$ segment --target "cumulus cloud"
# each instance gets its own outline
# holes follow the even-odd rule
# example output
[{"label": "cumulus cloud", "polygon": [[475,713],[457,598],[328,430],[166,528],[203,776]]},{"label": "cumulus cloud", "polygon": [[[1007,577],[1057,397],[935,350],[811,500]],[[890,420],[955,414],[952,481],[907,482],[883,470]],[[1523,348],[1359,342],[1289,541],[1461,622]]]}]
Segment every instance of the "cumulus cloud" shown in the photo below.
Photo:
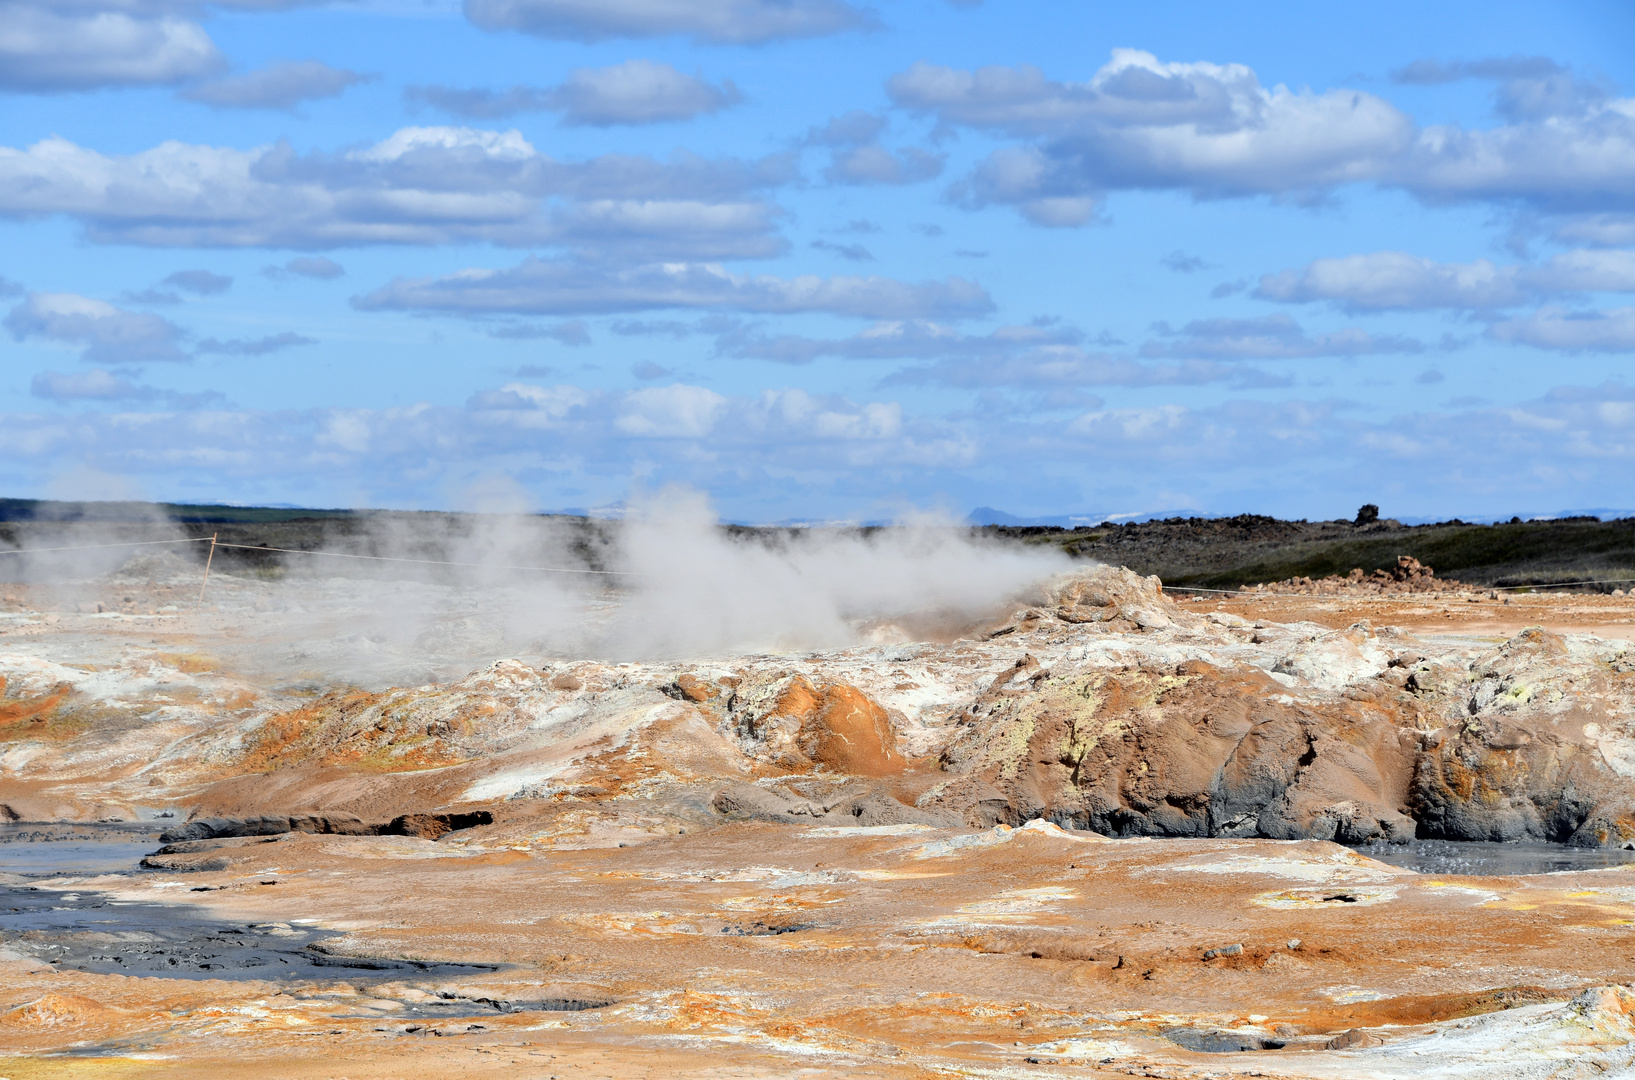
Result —
[{"label": "cumulus cloud", "polygon": [[699,438],[707,434],[726,409],[728,399],[706,388],[678,383],[663,387],[647,387],[633,391],[626,395],[614,424],[617,429],[627,434],[644,437]]},{"label": "cumulus cloud", "polygon": [[1399,252],[1376,253],[1315,260],[1299,271],[1291,270],[1262,277],[1253,295],[1263,299],[1295,303],[1328,300],[1350,310],[1372,310],[1453,307],[1479,308],[1508,306],[1524,301],[1526,294],[1517,283],[1513,267],[1500,267],[1484,259],[1465,264],[1448,264]]},{"label": "cumulus cloud", "polygon": [[569,385],[559,385],[549,388],[531,384],[515,382],[504,385],[497,390],[479,392],[468,401],[468,408],[476,410],[526,411],[535,414],[548,421],[560,420],[593,401],[593,395],[583,389]]},{"label": "cumulus cloud", "polygon": [[334,260],[321,256],[303,256],[291,260],[278,269],[285,273],[318,280],[331,280],[345,275],[345,269]]},{"label": "cumulus cloud", "polygon": [[1574,352],[1589,351],[1622,353],[1635,352],[1635,307],[1624,307],[1601,311],[1574,311],[1552,306],[1543,308],[1525,318],[1498,322],[1489,327],[1488,334],[1495,339],[1549,349]]},{"label": "cumulus cloud", "polygon": [[1195,386],[1226,382],[1238,388],[1288,385],[1288,379],[1278,379],[1245,365],[1207,360],[1187,360],[1176,363],[1148,363],[1077,348],[1064,348],[983,360],[967,357],[949,358],[925,365],[905,368],[884,378],[881,385],[941,385],[975,390],[1007,388],[1037,391],[1046,388]]},{"label": "cumulus cloud", "polygon": [[486,88],[462,88],[439,85],[411,85],[404,90],[404,98],[411,106],[433,108],[465,119],[482,120],[505,118],[519,113],[543,111],[551,109],[549,89],[515,85],[502,92]]},{"label": "cumulus cloud", "polygon": [[740,102],[743,97],[729,80],[717,85],[683,73],[668,64],[642,59],[634,59],[605,68],[574,69],[563,83],[546,89],[516,85],[503,92],[479,88],[464,89],[433,85],[410,86],[404,95],[413,104],[430,106],[466,119],[494,119],[522,112],[559,111],[564,125],[577,126],[643,125],[684,120],[722,110]]},{"label": "cumulus cloud", "polygon": [[808,245],[813,249],[829,252],[851,261],[874,261],[874,256],[867,248],[860,244],[852,243],[839,243],[823,240],[815,240]]},{"label": "cumulus cloud", "polygon": [[1489,58],[1472,61],[1443,62],[1432,59],[1419,59],[1390,72],[1392,81],[1402,85],[1435,85],[1467,79],[1497,79],[1501,80],[1545,78],[1562,73],[1562,67],[1554,61],[1544,57],[1513,56],[1505,58]]},{"label": "cumulus cloud", "polygon": [[[1000,485],[1010,498],[1059,503],[1063,489],[1081,494],[1087,509],[1254,508],[1295,517],[1313,513],[1310,492],[1323,491],[1331,516],[1378,495],[1380,468],[1406,478],[1398,502],[1441,514],[1601,505],[1635,465],[1635,388],[1621,382],[1560,388],[1536,400],[1492,406],[1411,407],[1376,416],[1337,400],[1231,398],[1213,406],[1096,404],[1086,394],[1058,394],[1054,402],[1084,401],[1073,410],[1006,409],[999,395],[984,395],[981,407],[942,415],[879,395],[863,401],[787,388],[730,396],[701,437],[649,435],[621,431],[618,418],[640,415],[642,406],[622,392],[515,382],[459,406],[287,410],[128,408],[77,415],[61,407],[0,415],[0,452],[13,474],[33,481],[74,465],[132,476],[151,488],[262,490],[268,498],[319,506],[357,500],[412,504],[440,481],[498,472],[527,477],[540,505],[598,505],[627,497],[633,480],[654,488],[674,481],[732,494],[732,516],[760,520],[799,516],[872,516],[907,490],[944,490],[981,503]],[[1088,477],[1093,487],[1064,489],[1063,477]],[[710,398],[698,395],[707,422]]]},{"label": "cumulus cloud", "polygon": [[1161,323],[1156,328],[1165,340],[1148,341],[1139,351],[1144,358],[1181,357],[1227,360],[1250,359],[1291,359],[1351,356],[1390,353],[1415,353],[1424,350],[1419,342],[1404,337],[1374,335],[1355,328],[1312,335],[1287,316],[1282,314],[1253,319],[1216,318],[1189,322],[1178,332]]},{"label": "cumulus cloud", "polygon": [[81,91],[107,86],[171,85],[215,72],[224,61],[201,25],[169,13],[117,10],[118,5],[108,4],[105,9],[15,0],[0,3],[0,89],[46,93]]},{"label": "cumulus cloud", "polygon": [[848,185],[907,184],[931,179],[940,174],[946,160],[944,155],[913,147],[892,151],[877,142],[888,126],[885,117],[862,110],[853,110],[832,118],[824,124],[810,128],[801,141],[804,146],[831,148],[830,163],[823,174],[831,183]]},{"label": "cumulus cloud", "polygon": [[200,341],[195,349],[200,354],[215,354],[258,357],[290,348],[315,344],[316,340],[291,332],[283,332],[254,339],[223,339],[207,338]]},{"label": "cumulus cloud", "polygon": [[549,326],[519,324],[503,326],[490,331],[490,337],[506,340],[553,340],[571,347],[589,346],[592,341],[587,324],[581,320],[572,320]]},{"label": "cumulus cloud", "polygon": [[[1494,201],[1556,212],[1606,212],[1635,207],[1635,99],[1621,99],[1561,72],[1520,76],[1529,64],[1513,65],[1498,96],[1499,126],[1475,131],[1452,125],[1420,127],[1391,104],[1370,93],[1346,89],[1315,92],[1263,87],[1254,71],[1240,64],[1166,63],[1137,50],[1115,50],[1110,61],[1085,82],[1055,81],[1033,66],[989,67],[971,71],[920,63],[890,79],[889,90],[897,106],[951,125],[980,129],[1019,140],[994,151],[951,191],[966,207],[1007,204],[1042,226],[1076,226],[1094,221],[1104,195],[1117,190],[1182,190],[1200,198],[1264,195],[1309,198],[1348,183],[1369,182],[1402,187],[1426,202]],[[1501,65],[1479,69],[1499,78]],[[1421,81],[1437,73],[1418,68]]]},{"label": "cumulus cloud", "polygon": [[970,317],[992,311],[993,302],[978,284],[959,277],[915,284],[879,277],[794,277],[739,275],[708,264],[664,264],[614,270],[568,261],[533,258],[506,270],[467,270],[441,278],[399,279],[353,301],[362,310],[394,309],[457,314],[617,314],[669,308],[686,308],[761,314],[825,313],[863,318]]},{"label": "cumulus cloud", "polygon": [[177,361],[189,358],[179,345],[183,332],[175,325],[159,316],[120,309],[108,303],[74,294],[31,293],[8,313],[3,324],[16,340],[39,339],[83,346],[82,360],[95,363],[128,363],[144,361]]},{"label": "cumulus cloud", "polygon": [[1601,213],[1579,215],[1566,220],[1554,231],[1554,239],[1562,244],[1610,247],[1635,247],[1635,213]]},{"label": "cumulus cloud", "polygon": [[946,157],[923,149],[911,147],[893,151],[874,143],[835,152],[824,176],[832,183],[858,185],[886,184],[893,185],[917,183],[934,178],[940,174]]},{"label": "cumulus cloud", "polygon": [[137,385],[107,370],[98,369],[92,371],[77,373],[65,373],[47,371],[36,374],[31,381],[31,392],[34,396],[57,401],[91,400],[120,401],[142,400],[154,398],[157,392],[151,388]]},{"label": "cumulus cloud", "polygon": [[1498,265],[1484,258],[1468,263],[1445,263],[1400,252],[1384,252],[1316,260],[1301,269],[1263,276],[1254,294],[1259,298],[1290,303],[1328,301],[1349,311],[1504,308],[1555,294],[1589,292],[1635,292],[1635,250],[1580,250],[1559,254],[1536,266]]},{"label": "cumulus cloud", "polygon": [[752,328],[743,326],[724,327],[716,340],[718,355],[802,364],[826,355],[854,359],[895,359],[964,356],[991,358],[1027,351],[1077,344],[1083,335],[1069,326],[1003,326],[981,335],[966,334],[953,327],[927,319],[894,319],[877,323],[856,334],[842,339],[821,339],[792,335],[767,336]]},{"label": "cumulus cloud", "polygon": [[682,120],[721,110],[740,101],[742,97],[730,81],[718,87],[681,72],[669,65],[641,59],[634,59],[607,68],[574,70],[563,84],[549,94],[551,107],[562,112],[565,124],[587,126],[637,125]]},{"label": "cumulus cloud", "polygon": [[864,10],[838,0],[464,0],[466,16],[483,29],[516,31],[544,37],[590,42],[614,38],[644,38],[684,36],[709,44],[757,44],[779,39],[821,36],[874,26],[874,19]]},{"label": "cumulus cloud", "polygon": [[803,365],[826,355],[856,360],[926,359],[934,362],[904,368],[885,377],[880,385],[944,385],[969,389],[1010,388],[1030,389],[1094,386],[1172,386],[1227,382],[1238,386],[1287,384],[1241,364],[1188,360],[1178,363],[1149,363],[1084,349],[1082,332],[1068,326],[1046,324],[1001,326],[985,334],[967,334],[949,326],[926,320],[897,320],[878,323],[857,334],[842,339],[820,339],[791,335],[767,336],[750,327],[733,327],[716,337],[718,355]]},{"label": "cumulus cloud", "polygon": [[[1121,188],[1182,189],[1206,196],[1303,191],[1374,176],[1413,140],[1413,123],[1387,102],[1363,92],[1340,90],[1318,94],[1263,87],[1253,71],[1241,64],[1165,63],[1145,52],[1121,49],[1088,82],[1052,81],[1034,66],[992,67],[966,71],[920,63],[891,79],[887,86],[897,106],[947,122],[1044,142],[995,153],[960,192],[971,203],[1006,202],[1032,211],[1048,224],[1088,220],[1087,202],[1103,191]],[[1078,204],[1051,209],[1049,200]]]},{"label": "cumulus cloud", "polygon": [[832,118],[824,124],[810,128],[803,139],[805,145],[847,147],[874,142],[886,129],[888,123],[884,116],[862,110],[852,110]]},{"label": "cumulus cloud", "polygon": [[205,270],[186,270],[173,273],[164,279],[162,283],[200,295],[215,295],[227,291],[233,283],[233,277],[213,273]]},{"label": "cumulus cloud", "polygon": [[159,246],[259,246],[315,248],[365,244],[435,244],[480,241],[519,246],[565,244],[612,255],[628,247],[648,258],[764,257],[784,250],[773,228],[777,211],[754,193],[792,178],[792,161],[781,156],[758,161],[710,160],[678,152],[668,160],[614,153],[574,163],[540,154],[519,132],[447,127],[409,127],[376,144],[337,153],[300,154],[286,143],[248,151],[171,142],[130,156],[107,156],[53,136],[22,150],[0,147],[0,217],[69,215],[83,222],[89,240]]},{"label": "cumulus cloud", "polygon": [[315,60],[279,62],[254,72],[205,82],[184,92],[182,96],[192,101],[218,108],[292,110],[302,102],[337,97],[351,87],[374,78],[350,70],[335,68]]}]

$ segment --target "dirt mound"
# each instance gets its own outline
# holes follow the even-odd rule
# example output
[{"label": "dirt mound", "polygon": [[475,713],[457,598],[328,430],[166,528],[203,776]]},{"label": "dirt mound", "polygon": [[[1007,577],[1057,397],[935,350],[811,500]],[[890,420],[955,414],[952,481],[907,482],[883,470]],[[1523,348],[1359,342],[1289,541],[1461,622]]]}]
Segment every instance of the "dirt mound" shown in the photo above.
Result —
[{"label": "dirt mound", "polygon": [[1090,626],[1105,631],[1162,630],[1190,620],[1163,592],[1162,582],[1155,576],[1143,577],[1123,567],[1098,566],[1052,578],[1043,584],[1029,606],[1016,610],[998,626],[987,629],[987,636],[991,638],[1021,630],[1031,631],[1051,622]]},{"label": "dirt mound", "polygon": [[53,992],[0,1014],[0,1026],[22,1028],[46,1028],[71,1027],[102,1021],[120,1012],[88,997],[70,993]]},{"label": "dirt mound", "polygon": [[768,712],[748,720],[748,732],[766,745],[768,757],[782,769],[805,772],[819,765],[840,773],[870,777],[883,777],[902,772],[909,764],[897,747],[891,719],[882,708],[853,686],[837,682],[816,686],[803,675],[791,679]]}]

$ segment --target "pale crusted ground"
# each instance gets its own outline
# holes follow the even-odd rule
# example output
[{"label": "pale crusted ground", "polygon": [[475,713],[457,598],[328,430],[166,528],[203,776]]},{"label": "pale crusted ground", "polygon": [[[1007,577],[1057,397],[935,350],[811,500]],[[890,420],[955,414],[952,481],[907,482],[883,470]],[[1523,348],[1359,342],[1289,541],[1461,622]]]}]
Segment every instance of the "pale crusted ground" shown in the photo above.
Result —
[{"label": "pale crusted ground", "polygon": [[[1395,869],[1323,840],[1106,838],[1037,821],[1012,829],[1035,804],[1059,815],[1115,796],[1153,822],[1213,822],[1189,800],[1188,769],[1216,769],[1203,744],[1247,745],[1233,728],[1318,732],[1318,761],[1257,813],[1312,830],[1396,813],[1390,753],[1340,751],[1370,731],[1406,731],[1457,788],[1435,734],[1484,755],[1468,803],[1543,806],[1515,763],[1546,761],[1598,778],[1615,801],[1635,763],[1626,645],[1618,639],[1635,601],[1576,599],[1348,604],[1297,597],[1172,603],[1124,579],[1057,588],[971,636],[941,644],[872,644],[835,652],[640,665],[519,657],[446,684],[322,693],[231,664],[248,625],[233,609],[169,618],[20,611],[0,641],[0,801],[28,820],[334,810],[377,822],[408,811],[490,808],[496,823],[429,839],[293,833],[168,857],[165,871],[56,885],[184,904],[238,923],[307,920],[348,934],[332,947],[358,955],[507,963],[499,974],[428,980],[351,975],[303,986],[54,972],[8,935],[0,989],[0,1075],[34,1076],[959,1076],[1578,1077],[1635,1069],[1635,1032],[1625,991],[1587,989],[1635,980],[1635,869],[1520,878],[1427,877]],[[1285,1043],[1280,1049],[1203,1055],[1178,1044],[1173,1031]],[[482,999],[607,1001],[587,1011],[498,1013]],[[716,792],[761,790],[771,809],[721,813]],[[470,1004],[466,1015],[415,1016],[426,995]]]}]

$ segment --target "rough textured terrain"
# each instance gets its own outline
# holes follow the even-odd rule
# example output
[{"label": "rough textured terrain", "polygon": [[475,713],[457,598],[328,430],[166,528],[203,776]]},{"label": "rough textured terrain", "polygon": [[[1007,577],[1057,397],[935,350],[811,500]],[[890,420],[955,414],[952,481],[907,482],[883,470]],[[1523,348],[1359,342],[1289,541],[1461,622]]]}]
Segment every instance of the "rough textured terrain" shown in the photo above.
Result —
[{"label": "rough textured terrain", "polygon": [[[1002,615],[930,644],[875,625],[872,643],[821,653],[738,655],[664,664],[506,657],[455,680],[370,690],[248,668],[276,584],[229,576],[203,612],[165,611],[142,581],[84,586],[132,596],[130,611],[41,611],[19,590],[0,631],[0,815],[14,821],[145,821],[166,832],[137,874],[31,879],[34,887],[192,906],[227,934],[336,931],[310,947],[341,966],[331,980],[140,978],[49,964],[56,939],[7,932],[0,946],[0,1046],[6,1075],[325,1076],[550,1075],[1592,1076],[1634,1068],[1635,869],[1499,879],[1417,874],[1369,859],[1335,842],[1431,837],[1558,840],[1596,848],[1635,844],[1635,598],[1383,595],[1341,600],[1269,593],[1176,603],[1153,577],[1099,567],[1044,581]],[[154,950],[125,931],[72,940],[117,972],[121,948]],[[438,961],[498,966],[472,975],[415,968]]]}]

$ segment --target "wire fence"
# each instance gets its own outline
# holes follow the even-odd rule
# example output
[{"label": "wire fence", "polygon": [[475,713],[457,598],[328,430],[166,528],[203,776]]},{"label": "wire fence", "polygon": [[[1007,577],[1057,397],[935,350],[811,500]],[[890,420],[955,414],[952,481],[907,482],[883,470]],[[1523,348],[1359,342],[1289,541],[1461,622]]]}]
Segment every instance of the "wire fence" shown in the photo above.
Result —
[{"label": "wire fence", "polygon": [[307,549],[298,549],[219,542],[219,533],[208,537],[30,548],[0,549],[0,555],[29,555],[43,553],[102,550],[194,543],[209,543],[210,547],[204,567],[197,606],[202,606],[216,550],[221,548],[359,560],[386,563],[457,567],[491,570],[519,571],[618,577],[639,577],[641,572],[568,567],[519,565],[382,556]]}]

